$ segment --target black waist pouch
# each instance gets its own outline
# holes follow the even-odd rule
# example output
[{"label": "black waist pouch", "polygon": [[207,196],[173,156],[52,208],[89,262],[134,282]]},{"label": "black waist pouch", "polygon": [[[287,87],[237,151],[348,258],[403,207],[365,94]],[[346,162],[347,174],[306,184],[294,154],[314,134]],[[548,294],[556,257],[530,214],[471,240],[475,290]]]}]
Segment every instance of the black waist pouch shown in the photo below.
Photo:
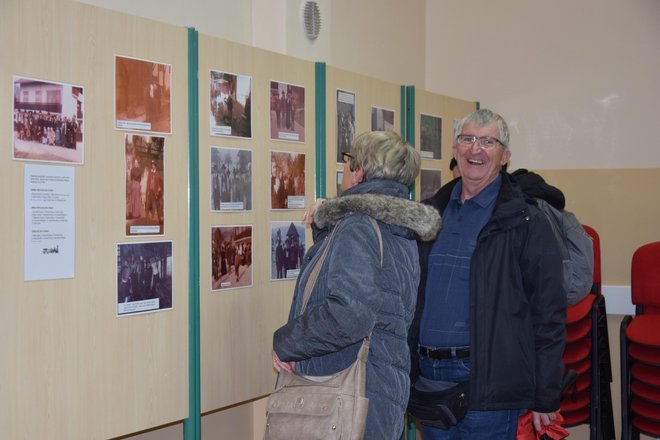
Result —
[{"label": "black waist pouch", "polygon": [[437,391],[425,390],[420,390],[417,385],[413,386],[408,405],[408,413],[425,425],[441,429],[448,429],[462,420],[468,411],[468,406],[469,382],[461,382],[449,388]]}]

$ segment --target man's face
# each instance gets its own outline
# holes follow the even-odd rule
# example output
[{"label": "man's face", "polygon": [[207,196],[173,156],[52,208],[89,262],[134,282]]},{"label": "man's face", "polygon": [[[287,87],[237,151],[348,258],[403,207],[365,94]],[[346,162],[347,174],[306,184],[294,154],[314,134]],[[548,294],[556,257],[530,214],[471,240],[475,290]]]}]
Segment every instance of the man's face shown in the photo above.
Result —
[{"label": "man's face", "polygon": [[[465,146],[455,143],[454,147],[454,155],[457,161],[458,167],[464,183],[472,186],[478,189],[479,191],[495,180],[500,171],[502,165],[508,162],[510,155],[510,150],[504,148],[500,143],[490,149],[485,149],[481,147],[479,141],[470,146]],[[480,126],[471,121],[464,125],[461,134],[466,135],[473,135],[479,137],[487,136],[499,139],[500,135],[498,125],[494,122]]]}]

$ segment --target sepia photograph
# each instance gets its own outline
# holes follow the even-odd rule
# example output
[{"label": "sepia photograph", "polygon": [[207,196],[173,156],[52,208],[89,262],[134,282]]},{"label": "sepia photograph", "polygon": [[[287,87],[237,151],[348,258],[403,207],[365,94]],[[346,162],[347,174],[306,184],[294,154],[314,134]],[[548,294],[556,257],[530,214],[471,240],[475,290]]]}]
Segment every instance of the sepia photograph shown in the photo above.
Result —
[{"label": "sepia photograph", "polygon": [[393,110],[372,106],[371,111],[371,131],[395,131],[395,113]]},{"label": "sepia photograph", "polygon": [[79,86],[24,77],[13,76],[13,159],[22,160],[82,164],[84,156],[83,128],[84,104],[83,88]]},{"label": "sepia photograph", "polygon": [[211,285],[213,291],[252,286],[252,225],[239,225],[237,226],[212,226],[211,231]]},{"label": "sepia photograph", "polygon": [[164,180],[163,176],[164,164],[164,137],[127,133],[125,137],[126,209],[126,236],[153,235],[164,235]]},{"label": "sepia photograph", "polygon": [[299,221],[272,221],[271,226],[271,280],[295,279],[298,277],[303,260],[303,257],[306,250],[305,245],[305,225]]},{"label": "sepia photograph", "polygon": [[251,77],[211,70],[209,82],[210,98],[210,135],[215,136],[229,136],[247,138],[251,138]]},{"label": "sepia photograph", "polygon": [[210,181],[211,187],[211,211],[248,211],[252,209],[251,201],[252,197],[252,150],[217,147],[211,147],[211,177]]},{"label": "sepia photograph", "polygon": [[172,102],[171,98],[172,76],[172,65],[116,55],[115,60],[115,128],[121,130],[142,131],[161,134],[172,134]]},{"label": "sepia photograph", "polygon": [[299,142],[305,142],[305,87],[274,81],[270,81],[270,135],[272,140],[277,140]]},{"label": "sepia photograph", "polygon": [[421,169],[420,176],[420,200],[425,200],[431,197],[440,189],[441,185],[441,171],[433,169]]},{"label": "sepia photograph", "polygon": [[271,209],[305,209],[305,155],[301,153],[273,151],[271,153]]},{"label": "sepia photograph", "polygon": [[159,242],[117,243],[117,316],[122,316],[173,309],[173,241],[161,241]]},{"label": "sepia photograph", "polygon": [[441,159],[441,150],[442,120],[440,117],[424,114],[420,114],[420,154],[422,158],[429,159]]},{"label": "sepia photograph", "polygon": [[355,96],[354,92],[337,89],[337,99],[336,103],[337,107],[337,152],[336,163],[343,163],[342,157],[342,153],[348,152],[351,144],[355,136],[355,117],[356,113]]}]

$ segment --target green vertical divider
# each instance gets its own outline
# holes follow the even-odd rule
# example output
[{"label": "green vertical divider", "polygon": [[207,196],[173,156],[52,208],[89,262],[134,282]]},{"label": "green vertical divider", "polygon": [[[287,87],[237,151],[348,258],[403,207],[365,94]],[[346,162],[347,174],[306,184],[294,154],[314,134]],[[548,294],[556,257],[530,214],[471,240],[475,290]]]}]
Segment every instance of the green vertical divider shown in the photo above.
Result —
[{"label": "green vertical divider", "polygon": [[[409,145],[415,146],[415,90],[414,86],[406,86],[405,91],[405,130],[404,139]],[[414,201],[415,191],[415,185],[414,181],[410,188],[410,199]]]},{"label": "green vertical divider", "polygon": [[189,132],[188,159],[188,232],[189,278],[188,282],[189,300],[189,410],[188,418],[184,422],[184,440],[201,440],[200,362],[200,279],[199,270],[200,266],[199,247],[199,115],[198,64],[198,32],[193,28],[188,28],[188,128]]},{"label": "green vertical divider", "polygon": [[406,107],[406,87],[402,85],[400,88],[400,132],[401,136],[405,141],[406,125],[406,114],[407,116]]},{"label": "green vertical divider", "polygon": [[315,184],[316,198],[326,198],[326,100],[326,64],[322,62],[315,62],[315,154],[316,158],[315,165]]},{"label": "green vertical divider", "polygon": [[476,104],[476,110],[480,110],[481,106],[480,108],[480,102],[478,101],[474,104]]}]

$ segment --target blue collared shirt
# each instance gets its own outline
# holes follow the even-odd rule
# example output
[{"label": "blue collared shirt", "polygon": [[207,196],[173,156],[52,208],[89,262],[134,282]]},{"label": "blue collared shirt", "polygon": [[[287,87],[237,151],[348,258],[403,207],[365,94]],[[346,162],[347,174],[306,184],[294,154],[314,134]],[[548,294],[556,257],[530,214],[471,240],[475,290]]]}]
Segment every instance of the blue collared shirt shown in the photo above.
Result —
[{"label": "blue collared shirt", "polygon": [[501,186],[502,179],[500,175],[495,180],[474,197],[461,204],[460,199],[462,181],[458,182],[452,191],[451,198],[442,216],[442,228],[432,247],[429,257],[424,309],[421,322],[420,335],[420,345],[428,347],[461,347],[470,345],[469,286],[471,256],[476,246],[478,235],[492,215],[496,199]]}]

